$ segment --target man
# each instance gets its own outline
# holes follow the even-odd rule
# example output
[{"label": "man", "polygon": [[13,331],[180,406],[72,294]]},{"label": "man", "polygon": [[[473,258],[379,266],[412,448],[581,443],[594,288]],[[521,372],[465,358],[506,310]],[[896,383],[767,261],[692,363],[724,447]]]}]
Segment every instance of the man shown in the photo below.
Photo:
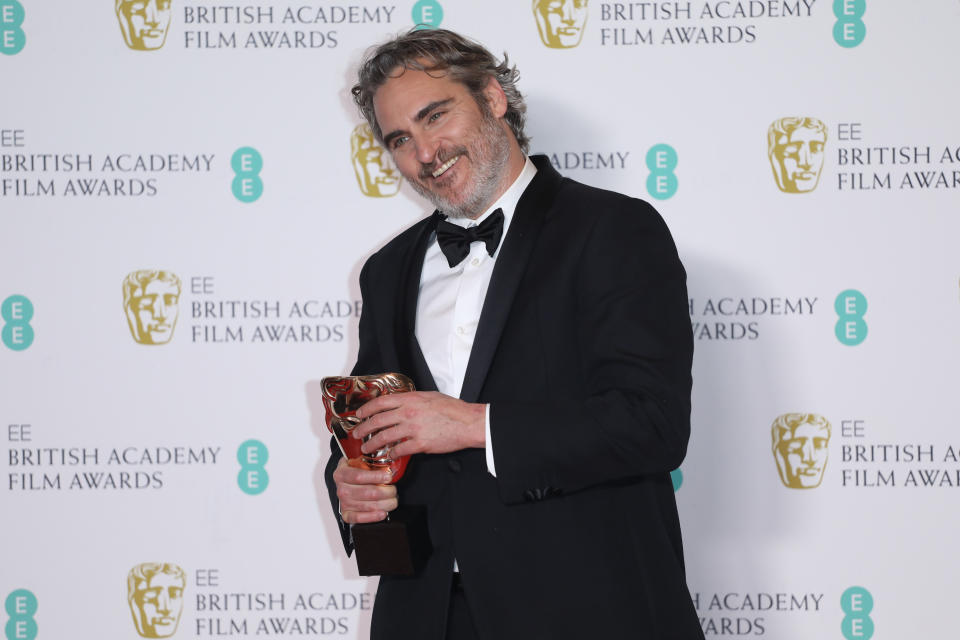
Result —
[{"label": "man", "polygon": [[167,563],[144,563],[133,567],[128,576],[128,603],[138,634],[145,638],[164,638],[172,636],[177,629],[183,606],[183,594],[186,583],[186,575],[179,566]]},{"label": "man", "polygon": [[828,446],[831,435],[831,425],[824,417],[814,414],[788,413],[777,417],[772,426],[772,447],[775,460],[781,480],[786,487],[798,489],[817,488],[821,483],[829,452]]},{"label": "man", "polygon": [[154,345],[165,344],[171,340],[178,317],[181,282],[178,276],[170,272],[161,270],[139,270],[129,274],[123,282],[124,307],[131,333],[136,342],[146,345]]},{"label": "man", "polygon": [[115,9],[125,41],[128,47],[135,50],[153,50],[161,48],[164,44],[170,24],[172,15],[171,0],[116,0]]},{"label": "man", "polygon": [[397,504],[426,505],[433,551],[424,569],[413,578],[381,578],[373,615],[371,637],[415,640],[609,637],[690,639],[703,637],[685,582],[679,524],[669,472],[683,461],[689,430],[692,343],[683,270],[663,221],[648,204],[561,178],[544,156],[527,158],[523,100],[516,86],[517,72],[478,45],[446,30],[411,31],[377,49],[362,65],[354,96],[377,138],[392,155],[400,173],[439,210],[400,234],[369,259],[359,275],[363,301],[356,375],[394,371],[410,376],[420,391],[383,396],[360,407],[356,437],[376,433],[363,447],[366,452],[393,443],[394,455],[414,454],[404,477],[394,487],[383,472],[351,468],[335,451],[327,467],[327,481],[349,553],[349,524],[383,520]]},{"label": "man", "polygon": [[824,153],[827,131],[825,124],[818,119],[806,117],[800,118],[788,117],[775,120],[768,129],[768,155],[779,190],[789,193],[801,193],[813,191],[817,186],[824,161]]}]

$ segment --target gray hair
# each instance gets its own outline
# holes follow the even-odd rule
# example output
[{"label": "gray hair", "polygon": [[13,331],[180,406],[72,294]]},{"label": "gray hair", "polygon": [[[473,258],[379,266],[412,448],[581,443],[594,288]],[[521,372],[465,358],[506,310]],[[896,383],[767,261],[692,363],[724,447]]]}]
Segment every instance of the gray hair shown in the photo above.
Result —
[{"label": "gray hair", "polygon": [[524,132],[526,106],[516,84],[520,74],[515,67],[509,66],[506,52],[501,63],[483,45],[446,29],[413,29],[381,45],[367,54],[358,71],[358,81],[351,91],[355,102],[379,142],[383,143],[383,133],[376,119],[373,102],[376,91],[400,69],[413,69],[427,72],[442,71],[466,86],[484,114],[489,114],[489,108],[483,93],[491,77],[496,79],[506,95],[507,109],[504,117],[522,150],[527,153],[529,149],[529,138]]}]

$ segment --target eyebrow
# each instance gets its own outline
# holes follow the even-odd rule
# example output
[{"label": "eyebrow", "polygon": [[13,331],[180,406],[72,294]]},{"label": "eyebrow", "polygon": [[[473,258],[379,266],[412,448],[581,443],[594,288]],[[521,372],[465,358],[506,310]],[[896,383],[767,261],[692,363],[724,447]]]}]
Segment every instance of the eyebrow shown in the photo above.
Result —
[{"label": "eyebrow", "polygon": [[[431,112],[454,101],[452,97],[446,99],[432,102],[427,105],[418,111],[414,118],[415,122],[419,122],[426,118]],[[384,136],[384,145],[389,148],[391,141],[397,137],[403,135],[405,132],[401,130],[395,130]]]}]

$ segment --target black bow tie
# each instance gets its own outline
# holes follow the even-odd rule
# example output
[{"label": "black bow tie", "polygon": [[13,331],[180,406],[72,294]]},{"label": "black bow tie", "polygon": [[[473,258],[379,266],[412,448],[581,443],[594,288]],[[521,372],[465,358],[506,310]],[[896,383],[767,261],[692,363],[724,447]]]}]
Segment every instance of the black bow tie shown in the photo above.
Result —
[{"label": "black bow tie", "polygon": [[462,227],[438,218],[436,225],[437,241],[451,268],[459,264],[470,253],[470,244],[479,241],[484,242],[488,253],[492,257],[498,247],[503,231],[504,214],[501,209],[497,208],[481,225],[467,228]]}]

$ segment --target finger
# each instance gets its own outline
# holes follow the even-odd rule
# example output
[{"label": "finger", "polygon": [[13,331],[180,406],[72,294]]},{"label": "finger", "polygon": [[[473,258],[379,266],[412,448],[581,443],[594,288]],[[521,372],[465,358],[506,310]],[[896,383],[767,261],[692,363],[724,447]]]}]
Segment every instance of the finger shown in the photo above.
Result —
[{"label": "finger", "polygon": [[391,426],[398,424],[401,416],[399,412],[393,409],[388,409],[374,415],[360,423],[351,433],[354,438],[361,439],[370,434]]},{"label": "finger", "polygon": [[366,503],[372,504],[384,501],[395,501],[397,496],[395,485],[346,485],[338,488],[337,493],[338,499],[341,504],[346,504],[350,508]]},{"label": "finger", "polygon": [[379,396],[367,402],[354,413],[359,419],[365,419],[383,411],[396,408],[403,403],[403,396],[410,395],[405,393],[403,394],[389,394]]},{"label": "finger", "polygon": [[350,524],[359,524],[377,522],[385,520],[388,512],[380,510],[381,511],[365,511],[361,512],[349,511],[343,511],[340,516],[344,522]]},{"label": "finger", "polygon": [[336,469],[333,474],[333,478],[338,487],[345,484],[350,485],[380,485],[389,484],[392,479],[392,473],[388,470],[377,470],[358,468],[351,466],[343,466]]},{"label": "finger", "polygon": [[410,436],[407,428],[397,426],[382,430],[371,437],[361,445],[361,451],[366,454],[390,447],[394,444],[403,440]]},{"label": "finger", "polygon": [[401,442],[395,443],[391,448],[391,458],[396,460],[404,456],[411,455],[424,452],[426,450],[423,444],[414,439],[406,439]]}]

